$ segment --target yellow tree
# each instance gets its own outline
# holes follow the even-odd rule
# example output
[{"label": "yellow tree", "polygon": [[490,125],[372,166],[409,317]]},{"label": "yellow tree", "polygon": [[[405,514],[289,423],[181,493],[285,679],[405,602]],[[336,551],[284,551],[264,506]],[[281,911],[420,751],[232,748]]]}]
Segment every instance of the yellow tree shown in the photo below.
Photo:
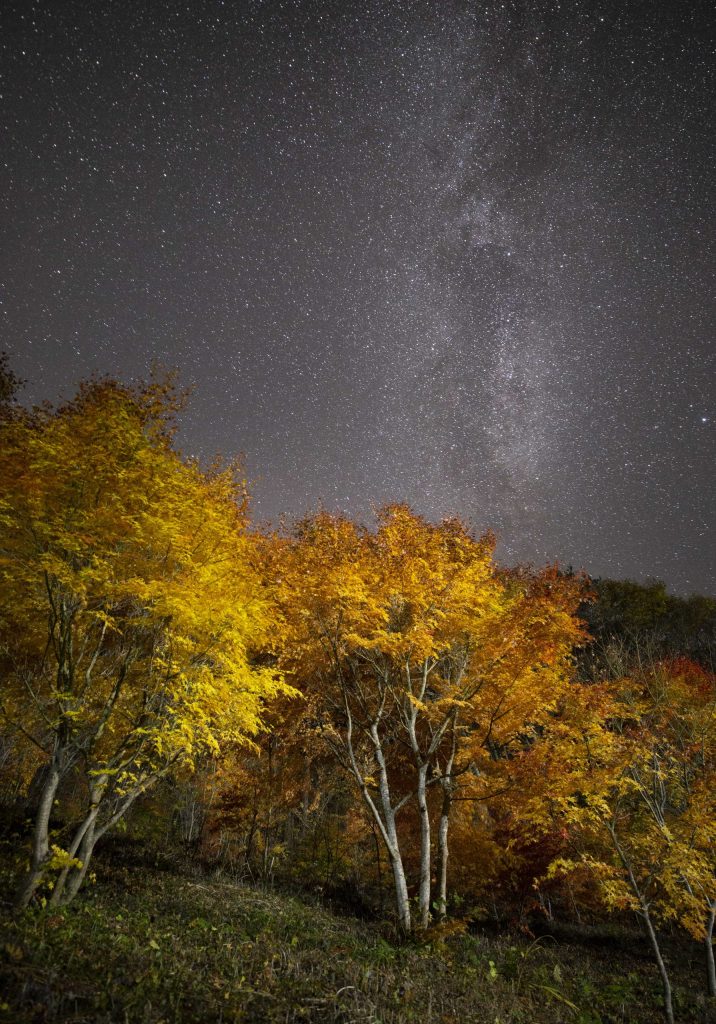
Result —
[{"label": "yellow tree", "polygon": [[[281,581],[288,632],[287,664],[303,686],[317,693],[324,718],[324,736],[354,780],[382,838],[392,868],[400,927],[407,932],[412,926],[405,866],[397,815],[411,801],[418,810],[419,838],[418,924],[424,928],[430,922],[433,838],[429,790],[440,784],[444,795],[438,828],[439,906],[444,913],[448,855],[448,827],[456,772],[478,771],[476,750],[488,756],[538,732],[539,722],[555,705],[564,682],[569,643],[582,634],[570,611],[549,597],[549,583],[539,592],[526,573],[509,579],[493,564],[493,537],[474,538],[458,520],[432,525],[398,504],[380,511],[374,534],[343,518],[321,514],[301,524],[294,539],[276,543],[276,574]],[[551,587],[559,592],[556,575]]]},{"label": "yellow tree", "polygon": [[553,732],[555,739],[548,754],[550,787],[533,786],[522,812],[522,822],[547,826],[551,809],[553,826],[564,828],[566,850],[550,865],[549,876],[591,873],[609,910],[633,909],[642,920],[661,977],[666,1019],[673,1022],[671,985],[657,930],[659,922],[678,921],[706,945],[708,987],[712,995],[715,986],[712,938],[716,904],[714,802],[715,689],[713,677],[685,659],[643,665],[639,671],[608,684],[579,688]]},{"label": "yellow tree", "polygon": [[[255,652],[270,649],[271,610],[253,561],[244,489],[234,466],[206,473],[172,449],[173,391],[166,383],[133,390],[107,380],[82,386],[75,400],[60,408],[11,415],[0,424],[0,650],[4,681],[0,711],[4,726],[36,749],[44,764],[44,779],[35,821],[29,870],[18,892],[18,904],[26,905],[50,868],[61,868],[53,899],[69,900],[80,886],[97,839],[125,813],[139,794],[176,766],[191,766],[197,755],[217,752],[221,743],[245,741],[260,728],[263,702],[286,688],[266,658],[255,664]],[[82,773],[86,786],[86,808],[66,849],[50,849],[49,820],[60,782],[69,773]]]},{"label": "yellow tree", "polygon": [[638,752],[629,765],[627,775],[633,786],[633,796],[642,812],[653,847],[658,844],[662,852],[657,878],[659,891],[654,910],[662,920],[676,920],[706,947],[708,995],[716,997],[716,971],[714,963],[713,940],[716,900],[716,677],[685,657],[646,664],[626,685],[620,683],[620,702],[637,723],[631,726]]}]

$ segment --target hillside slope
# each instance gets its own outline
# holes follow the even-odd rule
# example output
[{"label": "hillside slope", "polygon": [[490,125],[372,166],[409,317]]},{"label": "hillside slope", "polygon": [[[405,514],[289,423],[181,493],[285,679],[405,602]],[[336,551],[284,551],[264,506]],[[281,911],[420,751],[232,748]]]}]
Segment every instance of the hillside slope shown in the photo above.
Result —
[{"label": "hillside slope", "polygon": [[[35,910],[17,923],[3,910],[0,961],[0,1020],[21,1024],[59,1022],[128,1022],[132,1024],[311,1021],[374,1024],[469,1022],[508,1024],[512,1022],[577,1022],[581,1024],[652,1024],[661,1018],[657,977],[647,956],[616,941],[590,947],[546,937],[537,940],[481,934],[431,935],[430,941],[397,945],[388,928],[340,917],[308,901],[236,885],[229,881],[150,867],[109,867],[99,859],[97,881],[69,908],[58,912]],[[707,1008],[695,992],[701,984],[698,962],[685,955],[674,962],[677,1020],[706,1021]]]}]

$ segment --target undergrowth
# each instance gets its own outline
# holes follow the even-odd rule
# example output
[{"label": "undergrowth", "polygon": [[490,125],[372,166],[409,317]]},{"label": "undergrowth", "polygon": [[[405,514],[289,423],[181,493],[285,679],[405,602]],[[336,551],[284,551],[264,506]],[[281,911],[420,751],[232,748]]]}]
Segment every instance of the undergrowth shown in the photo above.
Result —
[{"label": "undergrowth", "polygon": [[[618,946],[591,948],[546,936],[537,940],[435,929],[420,941],[398,943],[388,927],[334,915],[310,900],[240,886],[223,877],[211,878],[151,866],[113,867],[97,858],[97,880],[70,907],[58,911],[37,908],[16,920],[2,909],[0,951],[0,1021],[31,1024],[96,1022],[100,1024],[209,1024],[213,1022],[331,1022],[373,1024],[476,1022],[487,1024],[654,1024],[661,1019],[659,983],[649,959]],[[706,1003],[697,995],[701,981],[687,957],[673,966],[677,1020],[700,1022],[708,1020]]]}]

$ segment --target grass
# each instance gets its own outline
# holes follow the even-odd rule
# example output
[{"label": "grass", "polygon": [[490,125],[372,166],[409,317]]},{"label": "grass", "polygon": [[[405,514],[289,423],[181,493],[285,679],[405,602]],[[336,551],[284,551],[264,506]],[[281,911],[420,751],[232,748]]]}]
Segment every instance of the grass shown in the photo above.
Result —
[{"label": "grass", "polygon": [[[445,934],[436,929],[423,942],[396,943],[387,927],[337,916],[311,900],[239,886],[226,878],[207,878],[188,871],[112,864],[100,857],[96,864],[97,880],[71,906],[60,911],[35,909],[16,921],[4,908],[0,924],[0,1023],[27,1024],[118,1022],[122,1024],[210,1024],[214,1022],[340,1022],[344,1024],[479,1022],[483,1024],[558,1024],[654,1024],[661,1019],[659,986],[654,968],[641,950],[605,943],[588,948],[578,942],[478,934]],[[677,1020],[699,1022],[708,1020],[706,1004],[699,995],[699,965],[686,954],[673,964]]]}]

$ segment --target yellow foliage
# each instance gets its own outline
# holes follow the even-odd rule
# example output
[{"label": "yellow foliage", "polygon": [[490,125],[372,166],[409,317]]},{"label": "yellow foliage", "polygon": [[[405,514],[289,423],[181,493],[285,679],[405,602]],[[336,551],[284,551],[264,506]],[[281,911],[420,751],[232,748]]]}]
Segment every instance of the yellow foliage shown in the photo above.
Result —
[{"label": "yellow foliage", "polygon": [[103,771],[125,791],[170,763],[192,763],[200,753],[247,740],[261,728],[263,702],[288,689],[267,655],[277,642],[270,596],[255,566],[255,544],[248,531],[245,487],[236,465],[206,471],[182,458],[171,448],[173,392],[155,383],[141,393],[107,381],[84,386],[74,401],[57,410],[46,409],[4,420],[0,428],[0,504],[3,514],[0,572],[0,645],[4,682],[0,712],[5,726],[56,758],[64,751],[68,760],[81,750],[95,773]]}]

